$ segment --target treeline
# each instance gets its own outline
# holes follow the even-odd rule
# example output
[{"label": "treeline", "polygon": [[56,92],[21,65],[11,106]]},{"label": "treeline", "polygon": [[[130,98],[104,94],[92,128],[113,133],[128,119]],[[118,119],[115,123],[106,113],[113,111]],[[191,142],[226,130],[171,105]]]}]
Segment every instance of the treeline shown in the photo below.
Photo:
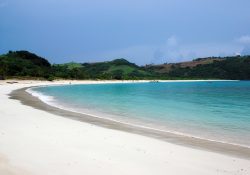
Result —
[{"label": "treeline", "polygon": [[245,80],[250,80],[250,56],[238,56],[234,57],[224,57],[222,61],[215,61],[211,64],[208,64],[198,65],[195,67],[191,68],[187,67],[183,68],[176,66],[173,70],[169,72],[169,76],[174,77],[179,77],[188,78],[190,77],[199,79],[202,78],[209,78],[224,79]]},{"label": "treeline", "polygon": [[52,80],[55,79],[115,79],[119,80],[132,79],[154,79],[159,77],[156,73],[152,73],[143,69],[143,68],[131,63],[124,59],[118,59],[111,61],[107,62],[93,63],[77,63],[55,64],[51,65],[47,60],[41,57],[27,51],[11,51],[8,53],[0,56],[0,78],[17,78],[21,79],[28,78],[36,78]]},{"label": "treeline", "polygon": [[161,67],[159,65],[147,67],[148,66],[139,66],[124,59],[117,59],[112,61],[95,63],[74,63],[74,62],[63,64],[55,64],[51,65],[46,59],[36,55],[27,51],[11,51],[8,53],[0,56],[0,79],[8,78],[31,79],[45,79],[49,80],[58,79],[112,79],[123,80],[154,79],[231,79],[250,80],[250,56],[246,56],[226,57],[217,61],[209,62],[209,64],[201,64],[194,67],[186,67],[180,66],[180,63],[176,64],[171,64],[171,70],[167,72],[161,72],[157,70]]},{"label": "treeline", "polygon": [[0,56],[0,78],[11,77],[42,77],[48,79],[51,74],[50,67],[51,69],[51,64],[45,59],[27,51],[17,51],[15,52],[9,51],[9,53]]}]

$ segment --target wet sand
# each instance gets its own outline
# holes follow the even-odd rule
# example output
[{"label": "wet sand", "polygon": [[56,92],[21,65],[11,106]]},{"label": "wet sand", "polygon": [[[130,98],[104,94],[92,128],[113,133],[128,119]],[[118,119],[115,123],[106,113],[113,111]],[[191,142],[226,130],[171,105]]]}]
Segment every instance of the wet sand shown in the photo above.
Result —
[{"label": "wet sand", "polygon": [[51,106],[43,102],[26,91],[29,88],[24,88],[13,91],[10,95],[10,98],[13,99],[20,100],[22,104],[34,107],[34,108],[46,111],[51,113],[57,115],[75,120],[90,123],[99,126],[108,128],[132,133],[154,138],[158,139],[172,143],[191,147],[226,154],[236,156],[243,158],[250,159],[250,148],[245,147],[237,145],[230,144],[207,140],[198,138],[175,134],[170,132],[165,132],[148,128],[140,127],[127,124],[108,119],[103,118],[99,118],[89,115],[82,114],[65,110]]},{"label": "wet sand", "polygon": [[63,84],[76,83],[102,83],[104,82],[84,81],[68,81],[52,82],[30,81],[18,81],[12,84],[0,81],[0,174],[15,175],[19,174],[24,175],[67,175],[71,174],[78,175],[86,174],[97,175],[101,174],[118,175],[129,175],[133,174],[144,175],[164,175],[168,174],[183,175],[209,175],[213,174],[226,175],[250,175],[250,165],[249,152],[248,148],[241,147],[198,139],[142,128],[140,128],[104,119],[96,118],[55,108],[44,103],[27,93],[25,89],[33,86]]}]

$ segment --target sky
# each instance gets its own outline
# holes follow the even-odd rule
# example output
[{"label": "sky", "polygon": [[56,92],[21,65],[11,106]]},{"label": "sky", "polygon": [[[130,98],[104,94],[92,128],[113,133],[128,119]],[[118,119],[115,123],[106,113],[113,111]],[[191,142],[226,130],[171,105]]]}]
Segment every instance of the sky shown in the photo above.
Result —
[{"label": "sky", "polygon": [[112,60],[118,58],[124,58],[139,65],[178,62],[190,60],[201,57],[216,56],[246,55],[250,53],[250,0],[0,0],[0,54],[4,54],[10,50],[27,50],[46,58],[52,63],[79,62],[95,62]]}]

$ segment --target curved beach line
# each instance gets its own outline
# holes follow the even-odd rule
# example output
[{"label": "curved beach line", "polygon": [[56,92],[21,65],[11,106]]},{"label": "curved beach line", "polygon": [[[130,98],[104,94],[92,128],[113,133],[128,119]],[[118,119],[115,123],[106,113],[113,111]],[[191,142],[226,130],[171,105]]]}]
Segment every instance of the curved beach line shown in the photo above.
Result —
[{"label": "curved beach line", "polygon": [[[188,146],[196,148],[208,150],[216,152],[221,153],[238,156],[238,157],[250,159],[250,147],[246,145],[243,145],[225,142],[209,139],[194,136],[183,133],[172,131],[162,130],[140,125],[133,124],[99,116],[91,114],[86,113],[82,113],[72,110],[64,109],[58,106],[49,104],[46,100],[42,99],[43,94],[35,95],[31,88],[43,87],[41,86],[34,86],[15,90],[10,94],[10,98],[20,100],[23,104],[58,115],[72,119],[80,121],[85,122],[99,126],[128,132],[141,135],[155,138],[176,144]],[[64,83],[60,85],[65,85]],[[55,85],[58,86],[59,84]]]},{"label": "curved beach line", "polygon": [[[53,96],[49,96],[38,92],[31,89],[34,89],[39,87],[31,87],[25,90],[27,92],[33,96],[36,97],[48,105],[55,107],[59,109],[65,110],[76,113],[86,115],[100,119],[104,119],[109,120],[112,122],[115,122],[128,125],[139,128],[146,129],[154,130],[156,131],[169,133],[184,136],[186,137],[200,139],[209,141],[216,142],[224,144],[229,144],[231,145],[245,147],[250,149],[250,146],[248,145],[240,144],[229,142],[218,140],[211,139],[185,133],[171,130],[161,129],[157,129],[153,127],[146,126],[132,123],[114,119],[109,117],[102,117],[98,115],[93,114],[84,112],[80,112],[76,110],[65,107],[52,102],[53,100]],[[50,85],[53,86],[65,86],[63,85]],[[38,86],[40,87],[38,88],[42,87],[44,86]]]}]

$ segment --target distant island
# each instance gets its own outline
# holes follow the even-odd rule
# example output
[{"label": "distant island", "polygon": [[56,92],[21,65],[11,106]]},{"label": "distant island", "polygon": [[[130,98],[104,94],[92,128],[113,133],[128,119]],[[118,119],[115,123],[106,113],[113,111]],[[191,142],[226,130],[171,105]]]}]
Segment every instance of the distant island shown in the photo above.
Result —
[{"label": "distant island", "polygon": [[193,61],[167,64],[139,66],[124,59],[116,59],[112,61],[93,63],[77,63],[73,62],[62,64],[51,64],[48,60],[28,51],[10,51],[6,54],[0,55],[0,79],[9,79],[13,78],[20,79],[42,79],[51,81],[55,79],[76,79],[83,80],[87,79],[114,80],[141,80],[145,79],[150,80],[159,79],[159,80],[182,79],[213,79],[246,80],[250,80],[250,56],[215,57],[202,58],[194,59]]}]

